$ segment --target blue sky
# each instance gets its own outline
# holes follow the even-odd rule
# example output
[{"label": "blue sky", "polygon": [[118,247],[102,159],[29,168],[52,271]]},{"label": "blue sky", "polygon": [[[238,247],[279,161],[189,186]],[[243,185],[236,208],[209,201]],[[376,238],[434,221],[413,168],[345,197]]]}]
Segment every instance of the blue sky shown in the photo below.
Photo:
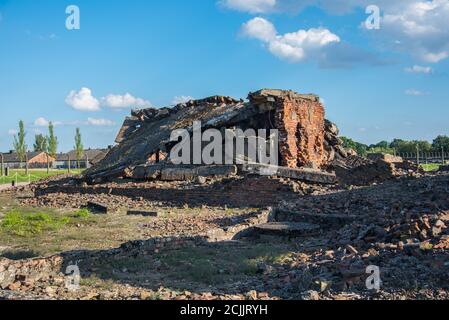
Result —
[{"label": "blue sky", "polygon": [[[45,133],[48,120],[55,122],[61,152],[73,148],[75,128],[80,126],[86,147],[102,147],[112,144],[120,125],[132,106],[167,106],[186,97],[200,98],[216,94],[245,98],[248,92],[266,87],[288,89],[320,95],[326,106],[327,118],[337,123],[343,134],[365,143],[370,143],[397,138],[430,140],[440,134],[449,135],[448,121],[449,32],[447,24],[449,17],[449,0],[418,0],[376,1],[382,14],[380,30],[368,30],[364,27],[366,6],[375,1],[335,0],[207,0],[197,1],[175,0],[156,1],[140,0],[83,0],[65,1],[43,0],[0,0],[0,103],[3,119],[0,123],[0,151],[12,149],[12,136],[20,119],[25,120],[28,146],[32,147],[35,133]],[[80,8],[80,30],[66,30],[66,7],[73,4]]]}]

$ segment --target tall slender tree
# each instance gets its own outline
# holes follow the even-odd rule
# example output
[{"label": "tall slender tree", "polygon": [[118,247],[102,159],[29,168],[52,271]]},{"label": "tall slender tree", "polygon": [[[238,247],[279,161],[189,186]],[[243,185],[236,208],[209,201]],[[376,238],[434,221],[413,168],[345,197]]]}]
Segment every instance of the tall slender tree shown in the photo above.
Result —
[{"label": "tall slender tree", "polygon": [[42,134],[38,134],[36,135],[35,136],[34,151],[37,152],[47,152],[48,149],[47,144],[47,139]]},{"label": "tall slender tree", "polygon": [[80,161],[84,153],[84,147],[82,141],[81,133],[79,128],[76,129],[75,140],[75,149],[77,164],[77,168],[79,171],[80,167]]},{"label": "tall slender tree", "polygon": [[19,122],[19,132],[14,136],[14,140],[13,145],[16,152],[22,167],[22,163],[26,160],[26,154],[28,146],[26,144],[25,140],[26,134],[25,130],[24,123],[21,119]]},{"label": "tall slender tree", "polygon": [[58,144],[58,140],[54,132],[54,126],[52,122],[50,122],[48,128],[49,134],[47,137],[47,152],[51,157],[55,158],[57,153]]}]

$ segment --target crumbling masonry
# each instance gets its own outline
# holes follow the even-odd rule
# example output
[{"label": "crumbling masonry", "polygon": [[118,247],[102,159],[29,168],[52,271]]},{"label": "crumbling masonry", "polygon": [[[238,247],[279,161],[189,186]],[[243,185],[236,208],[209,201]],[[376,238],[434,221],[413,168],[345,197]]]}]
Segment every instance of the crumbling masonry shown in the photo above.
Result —
[{"label": "crumbling masonry", "polygon": [[280,139],[280,157],[282,165],[291,168],[305,167],[320,168],[325,163],[324,141],[324,131],[325,111],[317,96],[311,95],[301,95],[290,91],[268,90],[263,90],[254,94],[250,94],[250,103],[257,105],[261,108],[265,108],[275,113],[275,126],[279,131]]},{"label": "crumbling masonry", "polygon": [[[342,146],[342,142],[338,137],[338,130],[335,125],[325,119],[325,111],[318,96],[301,94],[291,91],[265,89],[249,94],[247,102],[228,97],[216,96],[200,100],[193,100],[186,103],[179,104],[172,108],[133,110],[131,116],[126,119],[116,139],[117,144],[101,162],[86,172],[85,177],[90,183],[100,183],[117,178],[141,178],[146,180],[159,179],[163,176],[167,176],[167,170],[171,170],[168,175],[173,180],[183,180],[186,176],[190,178],[200,170],[206,177],[209,169],[213,171],[210,175],[217,175],[217,168],[202,168],[182,167],[170,168],[170,152],[175,144],[169,140],[173,130],[186,129],[191,133],[194,121],[202,122],[202,130],[213,128],[221,130],[250,129],[279,129],[279,160],[283,169],[279,171],[289,178],[302,178],[311,174],[316,178],[321,169],[327,169],[334,160],[347,157],[347,153]],[[324,180],[318,178],[319,182],[334,182],[334,178],[323,172]],[[238,169],[224,168],[224,172],[234,172]],[[139,175],[135,172],[144,173]]]}]

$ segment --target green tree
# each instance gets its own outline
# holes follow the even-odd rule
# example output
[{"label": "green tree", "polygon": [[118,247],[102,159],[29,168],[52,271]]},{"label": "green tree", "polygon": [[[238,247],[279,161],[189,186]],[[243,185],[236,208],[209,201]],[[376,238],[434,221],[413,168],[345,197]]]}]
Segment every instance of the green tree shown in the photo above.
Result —
[{"label": "green tree", "polygon": [[75,150],[77,161],[77,165],[78,171],[80,168],[80,161],[84,153],[84,147],[82,141],[81,133],[79,128],[76,129],[75,142]]},{"label": "green tree", "polygon": [[48,148],[47,147],[47,139],[41,134],[37,134],[39,135],[35,135],[34,151],[37,152],[47,152]]},{"label": "green tree", "polygon": [[432,145],[427,141],[412,141],[413,144],[415,144],[415,146],[418,146],[420,152],[428,153],[432,151]]},{"label": "green tree", "polygon": [[399,150],[405,142],[404,140],[400,139],[394,139],[390,144],[390,148],[397,149],[395,150],[399,152]]},{"label": "green tree", "polygon": [[390,148],[391,148],[395,150],[397,154],[408,153],[416,153],[416,143],[413,143],[413,142],[400,139],[394,139],[392,143],[390,143]]},{"label": "green tree", "polygon": [[434,152],[441,152],[444,148],[444,152],[449,152],[449,137],[440,135],[433,141],[432,148]]},{"label": "green tree", "polygon": [[47,137],[47,151],[50,156],[54,158],[56,157],[58,145],[58,140],[54,132],[54,126],[52,122],[49,123],[48,131],[49,129],[49,134]]},{"label": "green tree", "polygon": [[363,156],[365,156],[367,153],[368,146],[366,145],[355,141],[350,138],[345,137],[341,137],[341,139],[343,142],[343,144],[344,148],[348,149],[352,149],[356,151],[358,155]]},{"label": "green tree", "polygon": [[374,145],[370,146],[370,148],[388,149],[389,149],[389,143],[386,141],[382,141]]},{"label": "green tree", "polygon": [[26,134],[25,130],[24,123],[21,119],[19,125],[19,132],[14,136],[14,140],[13,145],[16,152],[21,163],[25,161],[26,157],[27,147],[25,140]]}]

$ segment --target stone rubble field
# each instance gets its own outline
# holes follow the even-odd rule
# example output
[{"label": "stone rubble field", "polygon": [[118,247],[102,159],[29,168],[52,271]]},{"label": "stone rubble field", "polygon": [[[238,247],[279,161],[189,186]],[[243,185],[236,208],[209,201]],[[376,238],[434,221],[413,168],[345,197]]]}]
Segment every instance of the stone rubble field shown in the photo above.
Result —
[{"label": "stone rubble field", "polygon": [[[104,234],[105,242],[97,246],[93,243],[78,249],[74,243],[71,250],[55,252],[47,258],[39,257],[22,260],[1,259],[0,297],[7,299],[257,299],[449,299],[449,277],[449,173],[436,173],[404,176],[378,184],[361,187],[297,184],[296,189],[298,196],[293,201],[289,197],[272,207],[242,208],[204,206],[173,206],[144,199],[106,194],[48,194],[37,197],[28,196],[30,191],[27,187],[11,196],[22,206],[66,210],[78,208],[90,201],[107,204],[110,209],[105,218],[133,225],[116,229],[128,234],[119,236]],[[66,285],[66,267],[74,263],[78,264],[81,274],[80,289],[71,292]],[[371,265],[378,266],[382,283],[379,290],[367,290],[366,285],[366,268]],[[132,217],[125,215],[128,208],[156,211],[158,217]],[[6,244],[0,242],[0,249],[5,250]],[[88,224],[80,228],[92,228]]]}]

